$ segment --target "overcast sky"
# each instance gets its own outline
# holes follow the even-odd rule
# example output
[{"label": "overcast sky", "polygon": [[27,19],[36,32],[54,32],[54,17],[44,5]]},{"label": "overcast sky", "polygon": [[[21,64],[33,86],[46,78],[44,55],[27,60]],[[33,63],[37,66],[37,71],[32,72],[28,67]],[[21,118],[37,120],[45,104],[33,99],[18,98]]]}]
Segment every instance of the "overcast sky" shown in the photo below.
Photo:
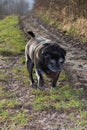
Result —
[{"label": "overcast sky", "polygon": [[29,2],[30,8],[31,10],[33,8],[34,0],[26,0]]}]

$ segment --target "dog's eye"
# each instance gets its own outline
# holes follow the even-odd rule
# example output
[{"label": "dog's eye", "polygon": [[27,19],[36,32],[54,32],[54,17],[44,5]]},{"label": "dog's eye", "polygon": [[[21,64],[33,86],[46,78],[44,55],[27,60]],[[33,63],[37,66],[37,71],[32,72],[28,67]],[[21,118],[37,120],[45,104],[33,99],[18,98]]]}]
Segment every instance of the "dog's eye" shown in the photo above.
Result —
[{"label": "dog's eye", "polygon": [[59,63],[63,63],[64,61],[61,57],[59,60]]},{"label": "dog's eye", "polygon": [[56,61],[54,59],[49,62],[53,65],[55,65]]},{"label": "dog's eye", "polygon": [[51,57],[51,56],[47,54],[48,55],[45,55],[46,60],[47,59],[50,59]]}]

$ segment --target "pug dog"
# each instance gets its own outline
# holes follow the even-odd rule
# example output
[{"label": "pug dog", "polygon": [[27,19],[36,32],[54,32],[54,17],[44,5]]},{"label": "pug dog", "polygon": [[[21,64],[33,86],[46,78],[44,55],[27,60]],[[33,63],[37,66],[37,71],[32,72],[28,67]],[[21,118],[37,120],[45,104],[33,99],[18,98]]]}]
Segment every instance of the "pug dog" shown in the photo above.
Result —
[{"label": "pug dog", "polygon": [[42,90],[44,89],[44,83],[43,74],[44,72],[47,76],[48,77],[52,79],[52,88],[56,88],[56,84],[59,77],[60,73],[62,70],[65,59],[66,51],[56,43],[55,44],[52,40],[39,36],[41,37],[36,37],[34,33],[32,31],[28,31],[28,35],[29,34],[31,38],[27,44],[26,45],[25,49],[25,53],[27,68],[29,72],[29,76],[32,87],[35,87],[35,82],[33,78],[33,69],[35,65],[35,69],[38,82],[38,88]]}]

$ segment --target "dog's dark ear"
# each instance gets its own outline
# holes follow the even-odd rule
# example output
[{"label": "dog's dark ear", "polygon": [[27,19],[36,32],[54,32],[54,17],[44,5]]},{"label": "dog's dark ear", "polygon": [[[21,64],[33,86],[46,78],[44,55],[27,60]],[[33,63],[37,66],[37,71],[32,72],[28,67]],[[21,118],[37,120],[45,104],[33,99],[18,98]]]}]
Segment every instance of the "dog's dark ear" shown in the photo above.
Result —
[{"label": "dog's dark ear", "polygon": [[28,33],[31,37],[35,37],[35,35],[32,31],[28,31]]},{"label": "dog's dark ear", "polygon": [[64,57],[66,55],[66,51],[62,48],[61,47],[61,51]]},{"label": "dog's dark ear", "polygon": [[66,52],[63,48],[63,54],[66,55]]}]

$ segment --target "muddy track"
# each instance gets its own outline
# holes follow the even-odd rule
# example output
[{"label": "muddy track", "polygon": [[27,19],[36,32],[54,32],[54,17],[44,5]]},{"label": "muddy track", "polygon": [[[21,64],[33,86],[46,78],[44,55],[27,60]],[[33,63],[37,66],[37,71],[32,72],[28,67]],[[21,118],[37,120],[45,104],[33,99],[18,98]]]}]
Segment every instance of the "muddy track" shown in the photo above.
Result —
[{"label": "muddy track", "polygon": [[67,35],[59,30],[56,29],[50,26],[49,26],[41,20],[38,18],[34,16],[30,15],[29,16],[22,18],[20,18],[21,27],[25,33],[28,38],[30,38],[27,35],[27,31],[30,30],[34,31],[37,36],[40,35],[42,35],[44,37],[50,38],[55,41],[59,44],[64,48],[66,49],[67,53],[66,58],[66,62],[64,68],[65,72],[68,74],[69,80],[72,86],[76,87],[80,87],[86,89],[87,89],[87,44],[82,42],[78,39],[75,39],[71,36]]},{"label": "muddy track", "polygon": [[[11,125],[15,128],[12,129],[21,130],[73,130],[73,128],[77,128],[81,125],[78,121],[82,120],[78,111],[73,111],[72,109],[71,118],[68,112],[58,111],[50,108],[49,110],[37,111],[33,109],[33,103],[37,95],[33,94],[33,89],[30,87],[28,79],[28,75],[24,74],[25,70],[25,65],[21,60],[21,58],[24,58],[24,53],[23,51],[23,55],[13,55],[9,56],[5,55],[4,58],[2,55],[0,58],[0,68],[4,75],[1,79],[0,82],[0,86],[2,86],[3,90],[1,97],[0,96],[0,101],[4,100],[8,101],[9,99],[14,100],[18,102],[18,105],[15,106],[11,108],[6,107],[4,110],[6,109],[11,116],[21,112],[25,112],[25,113],[30,116],[26,118],[29,120],[25,126],[20,126],[17,121],[10,122],[10,118],[6,118],[6,120],[2,122],[0,122],[0,129],[7,130],[7,128],[10,129],[10,125]],[[87,44],[83,43],[80,43],[79,40],[76,40],[71,37],[67,36],[65,36],[65,34],[60,31],[53,28],[49,26],[36,17],[31,15],[28,16],[23,18],[20,18],[20,23],[21,27],[24,31],[28,39],[30,37],[26,34],[27,30],[31,30],[35,32],[37,36],[38,35],[41,35],[51,39],[57,42],[67,50],[66,61],[64,68],[64,69],[68,75],[71,85],[74,86],[79,87],[86,88],[87,84]],[[47,86],[46,89],[46,93],[49,93],[50,87],[48,88],[49,85],[47,80],[46,82]],[[61,80],[59,84],[62,85],[68,84],[68,81],[63,81]],[[87,124],[86,124],[83,129],[83,130],[87,130]]]}]

